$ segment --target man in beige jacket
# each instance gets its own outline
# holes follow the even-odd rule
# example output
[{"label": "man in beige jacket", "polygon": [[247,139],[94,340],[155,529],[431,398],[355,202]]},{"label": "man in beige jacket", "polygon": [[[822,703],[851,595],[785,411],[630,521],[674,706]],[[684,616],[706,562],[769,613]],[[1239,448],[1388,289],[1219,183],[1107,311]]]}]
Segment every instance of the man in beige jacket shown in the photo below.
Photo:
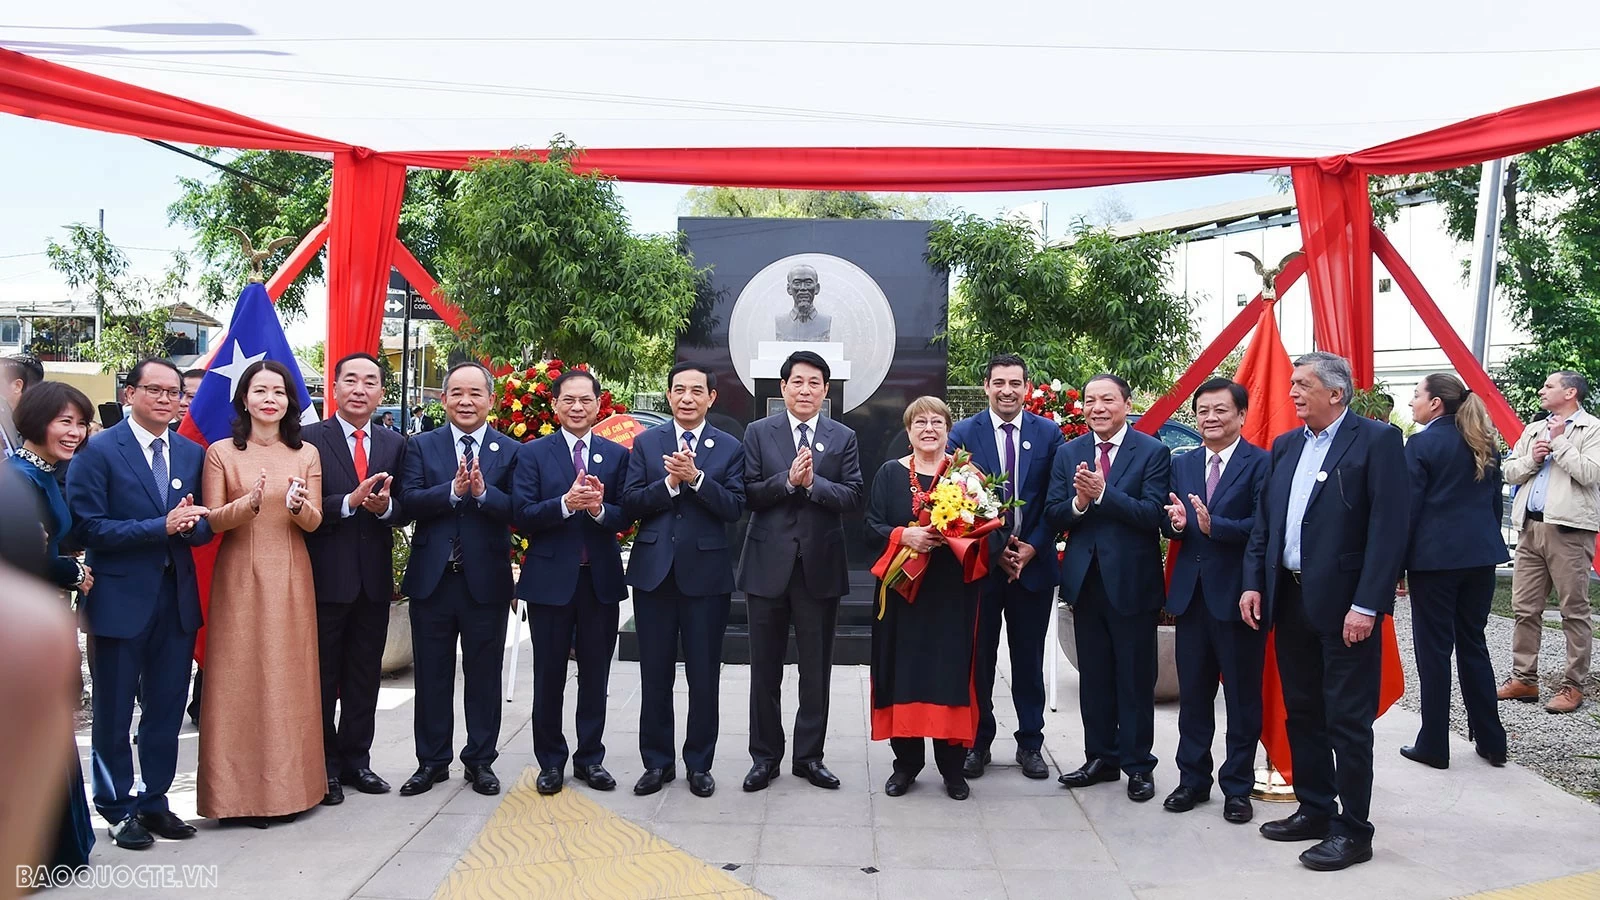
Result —
[{"label": "man in beige jacket", "polygon": [[1582,688],[1591,667],[1592,627],[1588,590],[1600,519],[1600,421],[1581,407],[1589,389],[1587,380],[1577,372],[1559,371],[1551,374],[1538,394],[1548,417],[1527,426],[1503,467],[1506,482],[1519,486],[1511,521],[1521,533],[1514,557],[1513,606],[1515,617],[1512,676],[1498,689],[1499,700],[1538,701],[1538,660],[1544,607],[1553,584],[1559,600],[1568,655],[1562,685],[1544,708],[1550,713],[1570,713],[1582,706]]}]

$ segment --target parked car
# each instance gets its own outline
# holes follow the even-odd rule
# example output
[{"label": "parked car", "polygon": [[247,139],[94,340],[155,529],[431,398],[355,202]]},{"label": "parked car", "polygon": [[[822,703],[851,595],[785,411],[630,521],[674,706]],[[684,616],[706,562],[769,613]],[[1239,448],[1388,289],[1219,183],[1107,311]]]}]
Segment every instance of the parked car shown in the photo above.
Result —
[{"label": "parked car", "polygon": [[[1169,420],[1161,426],[1156,435],[1167,446],[1174,456],[1179,455],[1200,446],[1203,442],[1202,435],[1193,428],[1182,423]],[[1126,419],[1130,427],[1139,420],[1140,414],[1130,414]]]}]

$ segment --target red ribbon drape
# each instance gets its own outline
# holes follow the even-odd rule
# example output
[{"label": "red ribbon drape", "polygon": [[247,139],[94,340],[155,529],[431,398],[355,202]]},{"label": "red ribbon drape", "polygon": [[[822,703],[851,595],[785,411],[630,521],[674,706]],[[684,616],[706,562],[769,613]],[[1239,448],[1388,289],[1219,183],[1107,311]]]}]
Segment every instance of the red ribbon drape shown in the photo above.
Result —
[{"label": "red ribbon drape", "polygon": [[265,287],[270,298],[275,302],[279,299],[287,288],[321,250],[328,240],[329,221],[325,219],[307,233],[266,283]]},{"label": "red ribbon drape", "polygon": [[396,239],[393,254],[393,265],[418,293],[422,295],[447,326],[453,329],[458,329],[463,318],[460,310],[445,298],[437,282],[434,278],[403,243]]},{"label": "red ribbon drape", "polygon": [[[348,353],[369,352],[378,347],[401,204],[405,187],[405,167],[376,155],[350,151],[335,154],[329,239],[329,312],[326,357],[328,385],[333,383],[332,366]],[[329,393],[327,413],[333,409]]]},{"label": "red ribbon drape", "polygon": [[1315,341],[1319,349],[1338,354],[1351,362],[1356,388],[1369,388],[1374,381],[1371,260],[1370,235],[1373,223],[1365,171],[1349,165],[1312,165],[1293,168],[1294,188],[1303,240],[1307,256]]}]

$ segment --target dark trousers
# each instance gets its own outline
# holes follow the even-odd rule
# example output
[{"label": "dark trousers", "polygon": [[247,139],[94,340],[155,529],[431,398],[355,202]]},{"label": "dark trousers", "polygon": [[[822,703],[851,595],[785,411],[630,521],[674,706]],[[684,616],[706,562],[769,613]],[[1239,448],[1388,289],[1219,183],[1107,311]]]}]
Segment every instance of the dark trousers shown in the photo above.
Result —
[{"label": "dark trousers", "polygon": [[1110,606],[1097,563],[1091,562],[1074,608],[1075,639],[1080,677],[1080,707],[1085,730],[1085,753],[1088,760],[1101,759],[1116,763],[1127,774],[1152,772],[1156,764],[1153,748],[1154,690],[1157,673],[1156,638],[1157,612],[1121,615]]},{"label": "dark trousers", "polygon": [[709,772],[713,763],[719,724],[719,689],[722,643],[729,613],[730,595],[688,596],[681,593],[672,572],[654,591],[635,591],[634,611],[639,647],[641,681],[640,756],[645,768],[668,768],[674,764],[674,688],[678,651],[681,642],[688,693],[688,717],[682,757],[690,772]]},{"label": "dark trousers", "polygon": [[563,606],[529,604],[529,617],[534,659],[534,696],[532,722],[535,755],[541,769],[565,767],[570,749],[563,733],[563,707],[569,652],[576,651],[578,687],[575,717],[578,744],[571,756],[575,769],[603,763],[605,752],[603,741],[610,665],[618,634],[619,604],[600,602],[595,595],[590,568],[582,565],[573,598]]},{"label": "dark trousers", "polygon": [[203,688],[203,669],[196,664],[193,675],[192,688],[186,713],[198,728]]},{"label": "dark trousers", "polygon": [[1043,666],[1049,618],[1055,609],[1051,590],[1029,591],[1020,581],[1007,582],[1002,572],[988,578],[984,583],[978,621],[978,638],[974,674],[980,717],[973,749],[980,753],[988,751],[997,731],[992,697],[997,665],[1002,618],[1004,622],[1011,665],[1011,692],[1019,727],[1014,734],[1019,750],[1041,750],[1046,695]]},{"label": "dark trousers", "polygon": [[1507,735],[1498,716],[1495,677],[1485,641],[1485,628],[1496,580],[1494,566],[1472,568],[1409,573],[1414,648],[1419,677],[1422,723],[1414,746],[1420,753],[1441,759],[1449,759],[1450,681],[1450,658],[1453,648],[1470,733],[1487,752],[1505,752]]},{"label": "dark trousers", "polygon": [[1215,779],[1226,797],[1248,796],[1254,784],[1254,761],[1263,723],[1262,687],[1266,632],[1251,629],[1236,617],[1226,622],[1214,617],[1197,596],[1176,623],[1176,659],[1180,690],[1179,739],[1176,755],[1181,784],[1206,792],[1211,788],[1213,763],[1211,750],[1215,731],[1215,700],[1220,678],[1226,707],[1226,757]]},{"label": "dark trousers", "polygon": [[[175,576],[170,570],[162,580],[153,616],[143,631],[133,638],[91,637],[95,646],[96,670],[92,696],[92,779],[94,805],[107,821],[116,824],[134,813],[157,813],[169,810],[166,794],[174,778],[178,752],[178,735],[182,724],[196,634],[184,632],[179,618]],[[134,783],[133,751],[129,742],[136,692],[140,693],[141,714],[138,731],[139,773],[145,787],[137,798],[129,796]]]},{"label": "dark trousers", "polygon": [[[902,737],[892,737],[889,742],[894,755],[893,770],[898,773],[904,773],[914,777],[925,767],[927,740],[922,738]],[[936,767],[945,781],[960,783],[965,781],[962,768],[967,748],[959,744],[941,739],[931,739]]]},{"label": "dark trousers", "polygon": [[464,764],[479,766],[490,764],[498,757],[497,744],[501,722],[501,672],[509,612],[505,603],[477,603],[472,597],[465,577],[460,573],[445,572],[432,596],[412,599],[408,605],[413,634],[415,701],[414,729],[417,757],[422,765],[447,766],[452,760],[456,660],[459,641],[463,682],[463,701],[467,738],[459,757]]},{"label": "dark trousers", "polygon": [[1300,584],[1286,573],[1279,582],[1275,604],[1276,652],[1286,712],[1286,728],[1293,764],[1294,788],[1303,812],[1330,818],[1330,833],[1368,841],[1375,831],[1368,820],[1372,792],[1373,730],[1380,690],[1382,645],[1376,626],[1370,638],[1347,648],[1340,633],[1322,635],[1307,619]]},{"label": "dark trousers", "polygon": [[[329,779],[370,767],[370,751],[375,731],[375,713],[379,692],[383,652],[388,632],[390,599],[372,599],[361,593],[350,603],[317,603],[319,661],[325,761]],[[339,707],[339,722],[335,723],[335,702]]]},{"label": "dark trousers", "polygon": [[750,625],[751,677],[749,749],[753,762],[777,766],[784,756],[785,739],[780,698],[784,664],[792,622],[798,650],[799,706],[795,719],[793,761],[796,765],[823,760],[829,705],[831,671],[839,597],[816,598],[807,591],[801,565],[797,559],[788,589],[779,597],[747,596]]}]

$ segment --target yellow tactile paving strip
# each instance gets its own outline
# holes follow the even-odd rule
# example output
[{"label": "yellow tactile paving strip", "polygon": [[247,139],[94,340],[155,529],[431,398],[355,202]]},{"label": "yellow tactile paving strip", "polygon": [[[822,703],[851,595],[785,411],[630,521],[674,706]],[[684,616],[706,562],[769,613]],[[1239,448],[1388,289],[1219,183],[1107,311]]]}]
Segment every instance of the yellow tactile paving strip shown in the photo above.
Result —
[{"label": "yellow tactile paving strip", "polygon": [[536,770],[527,768],[434,895],[436,900],[559,898],[619,900],[676,900],[680,898],[720,898],[760,900],[766,896],[610,811],[570,787],[553,796],[540,796],[535,789]]},{"label": "yellow tactile paving strip", "polygon": [[1462,900],[1593,900],[1600,897],[1600,870],[1555,879],[1470,895]]}]

